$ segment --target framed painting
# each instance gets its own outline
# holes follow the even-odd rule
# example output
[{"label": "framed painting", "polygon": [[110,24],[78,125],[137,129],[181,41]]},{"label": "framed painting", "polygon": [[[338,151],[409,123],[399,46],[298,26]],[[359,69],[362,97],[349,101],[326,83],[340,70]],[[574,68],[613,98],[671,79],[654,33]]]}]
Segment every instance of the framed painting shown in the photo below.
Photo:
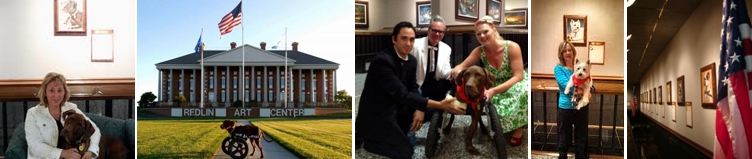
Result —
[{"label": "framed painting", "polygon": [[588,50],[589,56],[588,56],[591,63],[591,64],[596,65],[604,65],[605,53],[605,42],[599,42],[591,41],[593,42],[588,42],[589,44],[590,45]]},{"label": "framed painting", "polygon": [[653,104],[654,104],[653,91],[654,90],[649,90],[650,94],[649,93],[650,102],[648,103]]},{"label": "framed painting", "polygon": [[659,101],[658,95],[659,91],[658,93],[657,88],[654,87],[653,90],[654,94],[653,92],[654,104],[659,104],[658,100]]},{"label": "framed painting", "polygon": [[476,21],[479,17],[479,4],[478,0],[455,0],[455,19],[462,20]]},{"label": "framed painting", "polygon": [[575,46],[586,46],[587,38],[587,15],[564,15],[564,23],[563,25],[564,31],[563,33],[564,41],[572,42]]},{"label": "framed painting", "polygon": [[367,1],[355,1],[355,27],[363,27],[367,28],[369,25],[369,13],[368,15],[369,10],[369,6]]},{"label": "framed painting", "polygon": [[712,63],[700,69],[700,75],[701,100],[701,104],[703,108],[708,109],[715,109],[716,105],[716,100],[717,96],[716,89],[716,80],[715,63]]},{"label": "framed painting", "polygon": [[686,105],[685,104],[685,94],[684,81],[684,77],[683,75],[677,78],[677,105],[682,106]]},{"label": "framed painting", "polygon": [[87,17],[86,0],[54,0],[54,36],[87,36]]},{"label": "framed painting", "polygon": [[504,26],[507,27],[512,27],[527,28],[528,26],[528,9],[526,8],[520,8],[518,9],[508,10],[504,12],[504,17],[503,15],[504,22]]},{"label": "framed painting", "polygon": [[667,105],[673,105],[671,97],[671,81],[668,81],[666,85],[666,101]]},{"label": "framed painting", "polygon": [[657,90],[658,94],[658,95],[657,97],[659,102],[657,103],[660,105],[664,104],[663,103],[662,93],[663,91],[662,86],[658,86],[658,92]]},{"label": "framed painting", "polygon": [[107,30],[91,30],[91,62],[114,62],[114,32],[111,28]]},{"label": "framed painting", "polygon": [[431,18],[431,2],[429,1],[423,1],[421,2],[416,2],[416,18],[417,26],[427,26],[430,24]]},{"label": "framed painting", "polygon": [[494,19],[494,23],[497,24],[497,25],[501,23],[501,19],[507,16],[502,16],[502,12],[501,7],[502,9],[502,4],[500,0],[487,0],[486,7],[486,15],[490,16]]}]

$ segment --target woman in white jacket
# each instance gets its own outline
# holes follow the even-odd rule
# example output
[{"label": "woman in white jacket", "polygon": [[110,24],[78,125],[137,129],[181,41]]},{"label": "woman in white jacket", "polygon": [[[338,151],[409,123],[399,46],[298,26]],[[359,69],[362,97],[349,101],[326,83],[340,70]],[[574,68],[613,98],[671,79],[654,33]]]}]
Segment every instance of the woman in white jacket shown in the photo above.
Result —
[{"label": "woman in white jacket", "polygon": [[60,137],[60,133],[64,124],[64,120],[61,117],[62,112],[73,109],[78,113],[82,113],[75,104],[67,102],[70,97],[70,91],[66,83],[65,77],[59,73],[50,72],[45,77],[37,94],[40,101],[38,105],[29,109],[26,116],[25,123],[25,131],[28,147],[28,158],[55,158],[76,159],[83,158],[85,159],[96,158],[99,149],[98,144],[101,135],[97,126],[87,117],[85,118],[91,123],[96,132],[90,138],[92,143],[87,143],[89,147],[88,151],[82,157],[78,152],[78,148],[61,149],[63,143],[66,142],[64,138]]}]

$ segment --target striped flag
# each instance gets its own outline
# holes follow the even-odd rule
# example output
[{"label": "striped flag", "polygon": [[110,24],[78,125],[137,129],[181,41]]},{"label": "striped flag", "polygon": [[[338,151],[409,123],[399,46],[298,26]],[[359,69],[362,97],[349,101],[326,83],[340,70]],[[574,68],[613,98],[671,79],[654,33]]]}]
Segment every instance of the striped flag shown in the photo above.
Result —
[{"label": "striped flag", "polygon": [[270,47],[273,49],[277,49],[279,45],[280,45],[283,40],[285,40],[286,33],[285,33],[278,42],[278,44],[277,42],[274,46]]},{"label": "striped flag", "polygon": [[218,25],[220,32],[220,40],[222,36],[231,32],[234,27],[240,24],[241,24],[242,12],[242,0],[233,10],[222,18]]},{"label": "striped flag", "polygon": [[746,75],[745,68],[751,69],[752,59],[748,58],[752,53],[752,40],[750,40],[750,21],[745,1],[741,0],[725,0],[723,3],[723,13],[721,34],[719,76],[717,83],[718,87],[717,91],[718,97],[716,112],[714,151],[714,159],[750,158],[750,144],[752,144],[752,108],[750,108],[750,100],[748,82]]}]

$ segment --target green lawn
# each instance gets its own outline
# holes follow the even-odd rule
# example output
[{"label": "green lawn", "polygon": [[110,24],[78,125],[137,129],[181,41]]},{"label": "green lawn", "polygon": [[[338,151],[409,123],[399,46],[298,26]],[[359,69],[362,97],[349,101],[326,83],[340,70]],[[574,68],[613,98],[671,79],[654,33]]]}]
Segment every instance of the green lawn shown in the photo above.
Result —
[{"label": "green lawn", "polygon": [[[351,158],[352,149],[351,144],[352,139],[351,119],[340,119],[350,114],[341,113],[324,116],[287,118],[249,118],[254,124],[262,128],[267,135],[299,157],[304,158]],[[219,146],[221,141],[227,136],[227,132],[218,128],[224,119],[218,118],[196,119],[183,118],[177,119],[138,120],[138,158],[210,158]]]}]

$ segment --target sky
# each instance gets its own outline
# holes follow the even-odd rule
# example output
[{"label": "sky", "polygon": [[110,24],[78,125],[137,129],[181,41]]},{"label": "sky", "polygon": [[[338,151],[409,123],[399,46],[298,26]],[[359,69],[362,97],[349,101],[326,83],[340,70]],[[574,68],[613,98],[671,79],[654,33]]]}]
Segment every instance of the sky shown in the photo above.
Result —
[{"label": "sky", "polygon": [[[292,50],[292,42],[298,42],[299,51],[340,64],[336,78],[338,90],[345,90],[352,95],[354,91],[354,24],[352,20],[353,8],[352,1],[336,0],[303,1],[293,0],[253,1],[247,0],[243,2],[243,18],[242,24],[235,27],[231,33],[226,34],[220,38],[218,24],[223,17],[238,5],[239,0],[225,0],[219,1],[199,0],[179,1],[157,0],[139,0],[137,6],[137,48],[136,97],[140,98],[141,94],[149,91],[158,96],[158,73],[155,64],[192,53],[200,35],[208,50],[229,50],[231,42],[243,43],[258,47],[261,42],[266,42],[268,50],[283,38],[287,26],[287,50]],[[277,49],[284,49],[284,40]]]}]

